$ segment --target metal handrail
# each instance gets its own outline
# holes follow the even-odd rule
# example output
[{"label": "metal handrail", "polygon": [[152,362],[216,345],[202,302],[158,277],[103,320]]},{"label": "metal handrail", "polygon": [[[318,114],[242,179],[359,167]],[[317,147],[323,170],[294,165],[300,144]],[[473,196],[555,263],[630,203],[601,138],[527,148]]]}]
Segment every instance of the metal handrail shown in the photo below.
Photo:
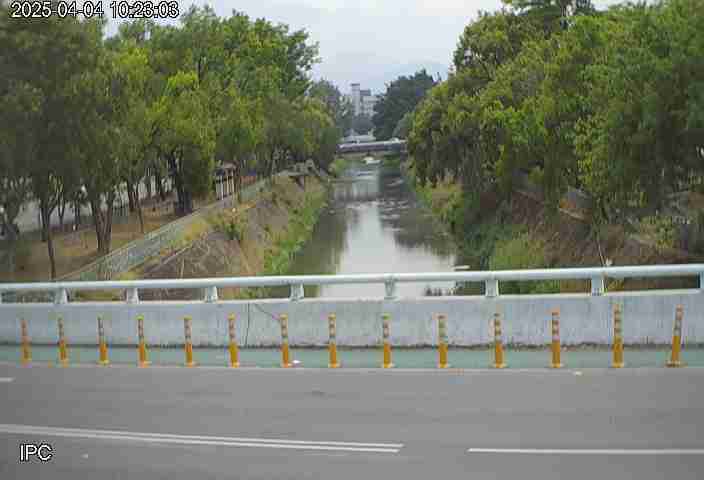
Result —
[{"label": "metal handrail", "polygon": [[604,291],[604,281],[608,278],[616,279],[635,278],[700,276],[700,289],[704,284],[704,264],[687,264],[682,265],[626,266],[622,267],[545,269],[457,272],[336,275],[291,276],[233,277],[193,279],[57,282],[19,283],[0,283],[0,302],[3,293],[18,292],[55,292],[55,303],[65,303],[68,292],[107,290],[123,290],[127,292],[127,301],[138,301],[138,290],[167,289],[205,289],[205,301],[217,301],[217,288],[256,287],[274,287],[291,286],[292,300],[303,299],[303,285],[378,284],[385,284],[387,300],[395,298],[395,287],[397,283],[426,282],[445,282],[486,283],[486,297],[499,296],[499,281],[579,280],[591,280],[591,295],[602,295]]}]

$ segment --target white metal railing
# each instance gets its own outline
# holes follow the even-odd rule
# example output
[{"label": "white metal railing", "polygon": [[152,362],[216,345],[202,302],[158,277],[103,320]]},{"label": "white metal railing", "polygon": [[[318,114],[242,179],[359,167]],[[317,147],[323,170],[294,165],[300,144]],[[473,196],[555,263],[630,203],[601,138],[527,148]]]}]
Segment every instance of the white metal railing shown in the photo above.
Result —
[{"label": "white metal railing", "polygon": [[704,285],[704,264],[676,265],[550,269],[458,272],[339,275],[305,276],[241,277],[196,279],[117,281],[57,282],[49,283],[0,283],[0,303],[3,293],[22,292],[53,292],[54,304],[68,303],[68,292],[118,290],[125,291],[125,302],[132,303],[139,302],[139,290],[180,289],[203,289],[205,303],[218,301],[218,288],[257,287],[290,287],[292,301],[304,299],[304,285],[376,284],[385,285],[385,299],[395,299],[397,283],[440,282],[485,283],[485,297],[496,297],[500,294],[499,281],[586,280],[591,281],[591,296],[604,295],[606,278],[616,279],[664,277],[685,277],[698,276],[701,290]]}]

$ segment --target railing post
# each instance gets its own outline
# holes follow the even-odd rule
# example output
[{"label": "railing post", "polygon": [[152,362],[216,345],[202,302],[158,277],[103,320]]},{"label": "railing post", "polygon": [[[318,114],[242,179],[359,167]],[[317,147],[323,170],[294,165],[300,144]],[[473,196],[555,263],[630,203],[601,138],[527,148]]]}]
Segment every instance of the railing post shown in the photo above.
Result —
[{"label": "railing post", "polygon": [[499,288],[499,281],[495,279],[485,280],[485,296],[488,298],[493,298],[498,297],[500,293]]},{"label": "railing post", "polygon": [[673,331],[673,335],[671,357],[667,364],[667,366],[672,368],[681,367],[682,363],[680,359],[682,336],[683,306],[679,305],[676,308],[675,319]]},{"label": "railing post", "polygon": [[396,283],[395,279],[391,278],[389,278],[385,283],[385,299],[388,300],[394,300],[396,297]]},{"label": "railing post", "polygon": [[66,289],[59,289],[55,291],[54,298],[54,302],[56,305],[67,304],[68,302],[68,297]]},{"label": "railing post", "polygon": [[3,292],[4,291],[0,290],[0,304],[4,303],[3,302]]},{"label": "railing post", "polygon": [[700,287],[699,285],[700,291],[704,291],[704,272],[702,272],[699,277],[700,281]]},{"label": "railing post", "polygon": [[597,277],[591,277],[591,296],[602,296],[605,291],[605,286],[604,277],[601,276]]},{"label": "railing post", "polygon": [[290,285],[290,300],[293,301],[297,301],[301,300],[305,298],[305,294],[304,287],[302,284],[294,284]]},{"label": "railing post", "polygon": [[204,290],[204,301],[207,303],[214,303],[218,301],[219,299],[217,286],[213,286],[211,287],[206,287]]},{"label": "railing post", "polygon": [[131,304],[139,303],[140,299],[139,298],[138,288],[129,288],[125,290],[126,298],[126,303]]}]

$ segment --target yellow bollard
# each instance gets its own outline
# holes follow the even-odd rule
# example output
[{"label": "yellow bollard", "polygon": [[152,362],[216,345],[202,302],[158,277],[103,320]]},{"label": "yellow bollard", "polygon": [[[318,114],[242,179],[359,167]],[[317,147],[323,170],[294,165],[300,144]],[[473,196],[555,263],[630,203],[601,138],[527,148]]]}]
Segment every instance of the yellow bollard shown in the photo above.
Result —
[{"label": "yellow bollard", "polygon": [[58,348],[59,346],[59,364],[62,366],[68,366],[69,361],[68,356],[67,347],[65,337],[64,325],[62,316],[60,314],[57,318],[59,339]]},{"label": "yellow bollard", "polygon": [[667,364],[668,367],[674,368],[683,366],[683,365],[680,359],[681,350],[682,334],[683,308],[680,304],[676,307],[675,320],[673,334],[671,357]]},{"label": "yellow bollard", "polygon": [[336,314],[330,314],[328,318],[329,324],[329,363],[328,367],[334,369],[340,366],[337,359],[336,334]]},{"label": "yellow bollard", "polygon": [[552,310],[552,319],[551,323],[552,329],[552,343],[551,347],[552,351],[552,359],[551,368],[556,369],[562,368],[560,346],[560,329],[559,324],[560,320],[559,318],[560,314],[559,310]]},{"label": "yellow bollard", "polygon": [[102,316],[98,316],[97,320],[98,322],[98,329],[99,351],[99,364],[105,366],[109,365],[108,353],[104,330],[103,320]]},{"label": "yellow bollard", "polygon": [[234,314],[230,314],[228,317],[229,333],[229,342],[230,364],[230,368],[238,368],[240,365],[238,358],[238,346],[236,341],[235,326],[236,318]]},{"label": "yellow bollard", "polygon": [[614,305],[614,323],[613,346],[613,359],[612,368],[624,368],[623,351],[622,322],[622,314],[620,305]]},{"label": "yellow bollard", "polygon": [[189,315],[184,318],[184,329],[185,343],[184,347],[185,351],[185,367],[193,367],[196,365],[193,359],[192,332],[191,325],[192,319]]},{"label": "yellow bollard", "polygon": [[504,361],[504,354],[502,342],[502,335],[500,314],[495,312],[494,317],[494,339],[495,361],[493,368],[500,369],[506,368],[506,364]]},{"label": "yellow bollard", "polygon": [[281,368],[289,368],[292,366],[290,360],[289,344],[288,333],[288,316],[283,313],[280,317],[281,332],[282,340],[281,348],[282,358]]},{"label": "yellow bollard", "polygon": [[26,319],[22,318],[21,321],[21,326],[22,348],[22,364],[25,365],[30,364],[32,360],[31,353],[31,349]]},{"label": "yellow bollard", "polygon": [[382,368],[389,369],[394,367],[392,360],[391,350],[390,335],[390,314],[382,314],[383,336],[383,361]]},{"label": "yellow bollard", "polygon": [[439,339],[438,343],[439,355],[439,361],[438,368],[443,369],[449,368],[448,359],[448,347],[447,330],[446,317],[444,314],[440,314],[437,316],[438,324],[438,335]]},{"label": "yellow bollard", "polygon": [[138,345],[139,360],[138,367],[147,367],[152,363],[148,361],[147,353],[147,349],[145,340],[144,329],[144,318],[141,314],[137,318],[138,327],[139,347]]}]

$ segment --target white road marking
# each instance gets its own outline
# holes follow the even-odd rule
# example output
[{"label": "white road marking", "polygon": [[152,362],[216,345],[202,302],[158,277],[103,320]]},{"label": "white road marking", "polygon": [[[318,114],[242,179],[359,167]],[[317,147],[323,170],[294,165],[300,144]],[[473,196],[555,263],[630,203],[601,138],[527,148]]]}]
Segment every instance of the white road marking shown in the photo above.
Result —
[{"label": "white road marking", "polygon": [[231,437],[194,436],[168,434],[82,429],[47,427],[22,425],[0,424],[0,433],[11,434],[66,437],[73,438],[87,438],[101,440],[118,440],[151,443],[165,443],[187,445],[206,445],[240,447],[286,449],[329,451],[343,451],[377,453],[398,453],[404,444],[363,443],[347,442],[333,442],[263,439]]},{"label": "white road marking", "polygon": [[645,455],[704,455],[704,448],[680,449],[524,449],[486,448],[471,448],[466,451],[470,453],[503,454],[522,454],[545,455]]},{"label": "white road marking", "polygon": [[0,377],[0,383],[10,383],[14,381],[14,378],[12,377]]}]

